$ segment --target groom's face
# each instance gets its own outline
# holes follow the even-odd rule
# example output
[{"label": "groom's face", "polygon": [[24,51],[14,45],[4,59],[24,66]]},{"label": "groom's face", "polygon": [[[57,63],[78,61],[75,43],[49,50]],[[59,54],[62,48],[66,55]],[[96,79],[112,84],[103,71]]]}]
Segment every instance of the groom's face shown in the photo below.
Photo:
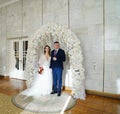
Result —
[{"label": "groom's face", "polygon": [[55,49],[59,49],[60,46],[59,43],[55,43],[54,46]]}]

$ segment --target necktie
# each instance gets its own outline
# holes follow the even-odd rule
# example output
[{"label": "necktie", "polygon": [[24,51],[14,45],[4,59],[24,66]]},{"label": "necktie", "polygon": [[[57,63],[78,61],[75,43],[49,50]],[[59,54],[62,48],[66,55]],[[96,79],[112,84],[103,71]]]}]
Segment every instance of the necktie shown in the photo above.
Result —
[{"label": "necktie", "polygon": [[57,54],[57,50],[54,51],[54,56],[58,55]]}]

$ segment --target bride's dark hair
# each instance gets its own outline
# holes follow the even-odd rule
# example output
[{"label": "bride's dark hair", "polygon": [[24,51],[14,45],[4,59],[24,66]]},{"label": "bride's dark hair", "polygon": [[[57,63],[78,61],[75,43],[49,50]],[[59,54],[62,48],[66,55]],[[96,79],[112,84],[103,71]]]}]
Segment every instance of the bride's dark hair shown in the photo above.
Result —
[{"label": "bride's dark hair", "polygon": [[47,46],[49,48],[49,52],[48,52],[50,56],[51,52],[51,49],[49,45],[46,45],[44,48],[44,55],[46,52],[45,48],[46,49]]}]

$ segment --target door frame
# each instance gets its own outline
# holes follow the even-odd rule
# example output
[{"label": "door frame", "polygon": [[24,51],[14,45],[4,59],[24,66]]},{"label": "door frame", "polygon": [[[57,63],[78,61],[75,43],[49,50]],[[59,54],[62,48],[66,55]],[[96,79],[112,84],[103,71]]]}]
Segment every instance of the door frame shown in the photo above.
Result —
[{"label": "door frame", "polygon": [[[28,41],[28,37],[26,36],[22,37],[11,38],[7,39],[7,73],[10,78],[24,79],[25,80],[24,72],[23,67],[23,41]],[[15,54],[13,42],[19,42],[19,59],[20,57],[19,62],[19,69],[18,71],[15,67],[15,64],[11,64],[14,63],[16,63],[15,56]]]}]

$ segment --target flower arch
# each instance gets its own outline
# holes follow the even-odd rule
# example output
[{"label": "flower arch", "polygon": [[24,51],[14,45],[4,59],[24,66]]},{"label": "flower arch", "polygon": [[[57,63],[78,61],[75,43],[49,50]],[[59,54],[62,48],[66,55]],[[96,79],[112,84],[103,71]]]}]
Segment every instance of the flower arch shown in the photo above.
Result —
[{"label": "flower arch", "polygon": [[[51,23],[53,24],[48,24],[44,25],[38,30],[36,31],[34,35],[32,35],[29,41],[28,54],[27,53],[26,68],[26,82],[28,87],[30,87],[34,79],[35,74],[36,75],[38,67],[38,59],[41,52],[42,52],[43,48],[46,44],[52,47],[54,41],[59,41],[61,46],[65,51],[65,52],[69,59],[70,68],[72,79],[72,93],[75,98],[85,99],[85,93],[84,80],[85,78],[84,73],[84,69],[82,65],[82,62],[83,58],[81,49],[80,45],[80,41],[74,33],[69,29],[65,26],[56,24]],[[42,50],[40,50],[41,48]]]}]

